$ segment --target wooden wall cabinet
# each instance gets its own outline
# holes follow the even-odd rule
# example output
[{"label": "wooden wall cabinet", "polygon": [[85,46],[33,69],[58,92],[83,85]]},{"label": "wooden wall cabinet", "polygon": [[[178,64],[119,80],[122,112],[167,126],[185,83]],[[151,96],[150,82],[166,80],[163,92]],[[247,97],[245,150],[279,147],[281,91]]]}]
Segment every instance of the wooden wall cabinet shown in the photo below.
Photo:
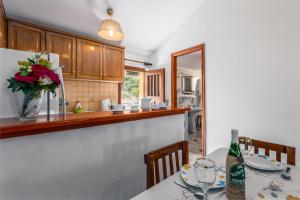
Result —
[{"label": "wooden wall cabinet", "polygon": [[6,29],[7,22],[5,13],[3,5],[1,0],[0,1],[0,48],[3,48],[7,46],[7,27]]},{"label": "wooden wall cabinet", "polygon": [[116,47],[105,45],[103,47],[103,75],[103,80],[122,81],[123,81],[124,75],[124,49],[121,49]]},{"label": "wooden wall cabinet", "polygon": [[102,77],[102,44],[82,39],[77,39],[77,78],[83,79],[87,79],[100,80]]},{"label": "wooden wall cabinet", "polygon": [[31,51],[35,52],[44,51],[45,49],[45,31],[41,29],[15,22],[9,20],[8,25],[8,48],[26,51]]},{"label": "wooden wall cabinet", "polygon": [[69,78],[75,78],[76,76],[76,38],[71,36],[66,35],[47,31],[46,34],[46,51],[49,52],[59,54],[59,64],[64,67],[62,68],[63,76]]},{"label": "wooden wall cabinet", "polygon": [[37,26],[12,20],[8,20],[8,48],[26,51],[38,52],[47,50],[47,52],[59,54],[60,58],[59,63],[64,66],[62,70],[64,77],[69,78],[100,80],[121,82],[124,78],[124,48],[103,44],[88,38],[81,37],[52,29]]}]

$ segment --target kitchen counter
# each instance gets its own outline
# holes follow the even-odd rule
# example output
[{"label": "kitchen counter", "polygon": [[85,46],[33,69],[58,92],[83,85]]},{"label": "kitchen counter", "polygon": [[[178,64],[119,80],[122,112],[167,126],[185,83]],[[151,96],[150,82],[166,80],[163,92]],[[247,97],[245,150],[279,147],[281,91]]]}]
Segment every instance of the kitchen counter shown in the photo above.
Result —
[{"label": "kitchen counter", "polygon": [[114,199],[129,199],[146,190],[146,167],[143,161],[144,154],[153,150],[179,141],[184,140],[185,109],[172,109],[137,113],[129,113],[114,115],[110,112],[103,112],[72,114],[65,116],[54,116],[48,119],[41,117],[35,122],[21,122],[16,119],[0,119],[1,138],[8,138],[0,140],[0,167],[1,180],[0,189],[0,199],[11,200],[21,199],[26,200],[51,200]]},{"label": "kitchen counter", "polygon": [[159,110],[143,112],[132,113],[128,111],[125,111],[124,114],[114,114],[111,112],[102,112],[82,113],[78,114],[56,115],[51,116],[48,118],[45,116],[41,116],[35,121],[21,121],[17,118],[6,118],[0,119],[0,139],[32,135],[40,134],[59,131],[89,127],[110,124],[137,120],[160,117],[181,114],[190,109],[188,108],[177,108],[175,109]]}]

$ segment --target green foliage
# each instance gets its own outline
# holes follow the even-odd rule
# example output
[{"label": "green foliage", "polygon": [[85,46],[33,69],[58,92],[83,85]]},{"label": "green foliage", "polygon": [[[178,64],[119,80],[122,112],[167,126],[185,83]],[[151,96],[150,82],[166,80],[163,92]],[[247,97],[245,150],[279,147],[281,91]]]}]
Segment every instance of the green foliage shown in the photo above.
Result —
[{"label": "green foliage", "polygon": [[44,59],[40,59],[39,62],[40,65],[43,65],[47,67],[48,68],[52,67],[51,66],[51,62],[49,62],[49,61]]},{"label": "green foliage", "polygon": [[30,100],[34,98],[35,98],[39,97],[40,93],[40,91],[45,90],[49,90],[55,97],[56,95],[55,89],[58,88],[54,85],[53,84],[49,85],[44,85],[30,84],[22,82],[16,81],[15,78],[11,78],[6,80],[10,83],[9,84],[8,88],[12,88],[12,92],[23,91],[25,95],[28,94],[30,94]]},{"label": "green foliage", "polygon": [[26,66],[27,67],[31,65],[31,62],[27,61],[18,61],[18,64],[21,66]]},{"label": "green foliage", "polygon": [[136,98],[139,98],[139,87],[140,81],[138,77],[134,76],[127,76],[125,77],[124,86],[124,90],[123,88],[124,94],[126,93],[129,98],[129,95]]}]

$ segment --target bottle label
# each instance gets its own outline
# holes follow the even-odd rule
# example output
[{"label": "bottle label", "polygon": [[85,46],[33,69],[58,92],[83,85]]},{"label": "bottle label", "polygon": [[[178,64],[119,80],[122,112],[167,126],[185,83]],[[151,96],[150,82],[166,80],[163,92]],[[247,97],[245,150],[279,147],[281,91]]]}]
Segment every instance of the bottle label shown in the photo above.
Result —
[{"label": "bottle label", "polygon": [[243,164],[237,163],[233,165],[232,165],[229,170],[230,172],[229,180],[231,185],[233,186],[240,187],[238,186],[243,186],[245,183],[245,168]]}]

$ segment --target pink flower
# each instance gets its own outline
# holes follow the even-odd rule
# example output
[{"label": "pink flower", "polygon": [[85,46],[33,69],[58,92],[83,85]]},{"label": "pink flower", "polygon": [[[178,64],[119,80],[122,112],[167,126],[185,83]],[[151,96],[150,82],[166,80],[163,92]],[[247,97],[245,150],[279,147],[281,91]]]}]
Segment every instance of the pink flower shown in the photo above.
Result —
[{"label": "pink flower", "polygon": [[15,74],[15,80],[20,82],[29,83],[31,84],[35,82],[38,78],[35,76],[31,74],[26,76],[22,76],[21,77],[20,72],[19,72]]},{"label": "pink flower", "polygon": [[33,65],[32,68],[32,73],[36,75],[38,77],[42,79],[48,77],[55,83],[55,84],[60,85],[61,82],[58,75],[52,70],[51,70],[46,67],[42,65],[36,64],[38,65]]},{"label": "pink flower", "polygon": [[61,83],[60,79],[59,78],[58,73],[57,75],[54,71],[50,70],[49,69],[48,76],[55,84],[60,85]]},{"label": "pink flower", "polygon": [[32,65],[32,72],[35,76],[43,78],[46,74],[47,75],[50,70],[46,67],[42,65],[36,64],[37,65]]}]

